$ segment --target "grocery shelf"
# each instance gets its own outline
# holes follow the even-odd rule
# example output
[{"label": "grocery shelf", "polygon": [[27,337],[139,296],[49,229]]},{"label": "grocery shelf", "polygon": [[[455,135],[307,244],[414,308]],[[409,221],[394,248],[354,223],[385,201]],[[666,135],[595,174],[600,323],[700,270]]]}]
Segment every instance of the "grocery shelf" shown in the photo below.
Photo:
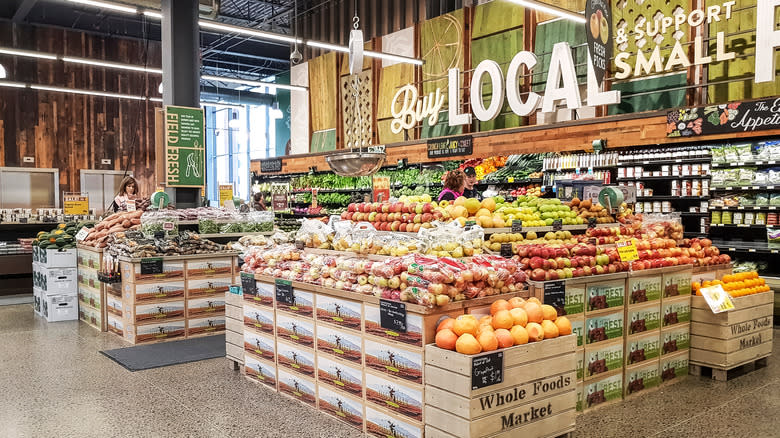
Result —
[{"label": "grocery shelf", "polygon": [[698,158],[686,158],[680,159],[658,160],[642,160],[626,162],[621,162],[616,166],[624,166],[647,165],[665,165],[674,164],[697,163],[711,163],[711,157],[700,157]]},{"label": "grocery shelf", "polygon": [[757,229],[766,228],[767,226],[768,225],[758,224],[712,224],[709,226],[713,227],[724,228],[750,228]]},{"label": "grocery shelf", "polygon": [[541,178],[534,178],[530,179],[518,179],[511,181],[506,180],[500,181],[481,181],[476,184],[481,186],[498,185],[504,185],[511,184],[515,185],[534,184],[541,184],[544,180]]},{"label": "grocery shelf", "polygon": [[275,232],[257,232],[235,233],[223,233],[203,234],[199,234],[200,237],[209,239],[218,238],[238,238],[246,236],[258,236],[256,235],[269,236]]},{"label": "grocery shelf", "polygon": [[392,184],[391,185],[392,188],[409,187],[415,186],[434,187],[442,187],[443,185],[442,183],[438,182],[430,182],[416,183],[418,182],[407,184],[396,182]]},{"label": "grocery shelf", "polygon": [[562,168],[555,168],[543,169],[543,172],[546,173],[563,172],[574,171],[583,169],[588,170],[607,170],[615,168],[619,165],[617,163],[612,165],[598,166],[585,166]]},{"label": "grocery shelf", "polygon": [[707,179],[711,178],[710,175],[690,175],[686,176],[680,175],[669,175],[665,176],[658,176],[636,177],[628,177],[616,178],[616,181],[620,182],[623,181],[634,181],[657,180],[666,180],[693,179]]},{"label": "grocery shelf", "polygon": [[780,210],[780,206],[768,206],[764,205],[760,206],[754,205],[742,205],[738,206],[710,206],[708,210],[719,210],[740,211],[744,210],[755,211],[771,211]]},{"label": "grocery shelf", "polygon": [[704,217],[709,216],[709,213],[707,212],[679,212],[681,216],[691,216]]},{"label": "grocery shelf", "polygon": [[672,201],[676,200],[691,201],[699,201],[708,200],[710,197],[688,197],[665,195],[656,195],[652,196],[636,196],[637,201]]},{"label": "grocery shelf", "polygon": [[[552,226],[545,226],[541,227],[523,227],[522,231],[523,233],[528,232],[550,232],[554,231]],[[512,231],[511,227],[502,227],[498,228],[484,228],[484,234],[511,233]],[[562,225],[561,231],[583,231],[587,230],[588,226],[587,224],[581,224],[579,225]],[[612,223],[600,224],[596,224],[596,228],[607,228],[621,225],[620,223],[614,222]]]},{"label": "grocery shelf", "polygon": [[766,241],[758,242],[734,241],[713,240],[713,245],[718,247],[721,251],[753,253],[776,254],[780,254],[780,245],[774,245],[770,246]]},{"label": "grocery shelf", "polygon": [[778,164],[778,161],[774,160],[758,160],[756,161],[744,161],[724,163],[717,163],[713,162],[711,167],[716,168],[743,167],[741,166],[769,166]]},{"label": "grocery shelf", "polygon": [[758,185],[745,185],[743,186],[721,186],[715,187],[711,186],[710,191],[725,191],[744,190],[742,191],[751,190],[773,190],[777,187],[774,185],[768,185],[764,186]]},{"label": "grocery shelf", "polygon": [[[369,192],[373,190],[372,188],[347,188],[343,189],[317,189],[319,193],[342,193],[363,192]],[[307,189],[297,189],[289,192],[293,194],[304,193],[308,193],[312,191],[312,187]]]},{"label": "grocery shelf", "polygon": [[707,237],[708,233],[704,232],[687,231],[683,233],[684,238],[685,237]]}]

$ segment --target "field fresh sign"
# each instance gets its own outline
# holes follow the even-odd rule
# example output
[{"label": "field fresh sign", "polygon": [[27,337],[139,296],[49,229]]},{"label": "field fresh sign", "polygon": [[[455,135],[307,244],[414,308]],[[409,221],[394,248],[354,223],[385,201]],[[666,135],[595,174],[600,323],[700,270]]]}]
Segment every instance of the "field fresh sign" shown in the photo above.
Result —
[{"label": "field fresh sign", "polygon": [[[472,116],[481,121],[491,120],[498,116],[505,99],[514,114],[526,117],[541,108],[542,113],[551,113],[561,108],[573,110],[583,106],[571,49],[567,42],[559,42],[553,46],[544,94],[529,92],[525,100],[521,98],[520,75],[537,67],[538,59],[534,53],[527,51],[518,52],[508,65],[506,78],[496,60],[482,60],[472,73],[470,88],[471,113],[462,113],[460,104],[461,74],[460,69],[454,68],[448,71],[448,113],[450,126],[471,124]],[[672,48],[666,60],[661,54],[661,46],[633,53],[619,50],[615,58],[616,68],[615,79],[625,79],[642,75],[663,73],[673,69],[735,59],[735,53],[727,51],[724,31],[716,34],[716,52],[713,56],[709,54],[708,46],[700,35],[695,37],[692,59],[678,41]],[[660,16],[652,21],[637,23],[629,33],[621,26],[614,37],[619,49],[626,46],[629,37],[638,41],[645,40],[644,47],[657,36],[677,32],[686,23],[693,28],[714,22],[731,19],[736,1],[728,1],[721,4],[693,10],[687,13],[681,10],[672,16]],[[442,92],[438,90],[420,98],[415,86],[410,84],[399,89],[391,103],[391,128],[394,133],[409,129],[425,119],[430,127],[436,125],[444,103]],[[780,46],[780,31],[775,29],[775,8],[780,6],[780,0],[758,0],[756,9],[755,83],[775,81],[774,50]],[[587,105],[594,106],[620,103],[620,90],[601,91],[589,54],[587,77]],[[486,106],[483,99],[482,80],[486,75],[490,81],[493,92]],[[635,58],[632,66],[628,61],[633,54]]]},{"label": "field fresh sign", "polygon": [[165,111],[165,176],[167,186],[190,187],[201,187],[205,185],[205,143],[204,114],[202,109],[184,107],[166,106]]}]

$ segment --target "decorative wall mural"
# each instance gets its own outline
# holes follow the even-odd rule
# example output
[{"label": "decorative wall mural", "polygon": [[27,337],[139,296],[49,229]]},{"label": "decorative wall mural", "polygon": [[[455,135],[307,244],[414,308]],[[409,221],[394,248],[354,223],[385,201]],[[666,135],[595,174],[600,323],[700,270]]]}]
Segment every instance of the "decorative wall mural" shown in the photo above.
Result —
[{"label": "decorative wall mural", "polygon": [[[372,121],[373,115],[373,88],[372,73],[369,69],[356,75],[341,76],[341,93],[343,113],[343,143],[345,149],[351,148],[366,147],[372,143],[373,125]],[[355,89],[355,79],[357,75],[358,89]]]}]

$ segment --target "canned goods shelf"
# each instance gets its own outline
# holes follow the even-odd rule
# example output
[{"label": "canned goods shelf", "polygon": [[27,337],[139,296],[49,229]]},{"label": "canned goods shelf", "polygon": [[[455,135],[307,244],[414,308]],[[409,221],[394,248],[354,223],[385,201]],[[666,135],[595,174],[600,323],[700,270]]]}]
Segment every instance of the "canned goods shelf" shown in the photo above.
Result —
[{"label": "canned goods shelf", "polygon": [[746,185],[744,186],[720,186],[716,187],[712,186],[710,188],[711,191],[729,191],[740,190],[744,191],[753,190],[773,190],[778,186],[770,185],[763,186],[759,185]]},{"label": "canned goods shelf", "polygon": [[780,210],[780,206],[770,206],[762,205],[764,206],[752,205],[741,205],[739,206],[710,206],[708,210],[716,211],[720,210],[737,211],[747,210],[748,211],[773,211]]},{"label": "canned goods shelf", "polygon": [[688,201],[704,201],[709,199],[709,197],[697,197],[686,197],[666,195],[655,195],[651,196],[637,196],[637,201],[671,201],[675,200]]},{"label": "canned goods shelf", "polygon": [[766,242],[733,241],[713,240],[713,245],[721,249],[721,251],[736,252],[753,253],[776,254],[780,254],[780,245],[770,245]]},{"label": "canned goods shelf", "polygon": [[711,179],[710,175],[670,175],[666,176],[657,176],[635,177],[619,177],[615,180],[619,182],[624,181],[634,181],[657,180],[666,180],[668,181],[686,179]]},{"label": "canned goods shelf", "polygon": [[741,167],[744,166],[773,166],[778,164],[778,161],[774,160],[770,160],[766,161],[758,160],[760,161],[731,162],[729,163],[712,163],[712,167],[715,168]]},{"label": "canned goods shelf", "polygon": [[700,157],[698,158],[672,159],[666,160],[648,160],[632,161],[620,162],[617,166],[625,166],[632,165],[630,166],[643,165],[662,165],[685,164],[693,164],[697,163],[706,164],[711,162],[711,157]]}]

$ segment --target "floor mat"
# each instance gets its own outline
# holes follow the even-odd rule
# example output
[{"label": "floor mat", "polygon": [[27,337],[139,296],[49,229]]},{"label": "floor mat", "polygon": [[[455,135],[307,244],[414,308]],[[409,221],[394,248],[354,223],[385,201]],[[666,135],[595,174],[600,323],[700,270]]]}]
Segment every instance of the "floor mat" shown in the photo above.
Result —
[{"label": "floor mat", "polygon": [[225,357],[225,334],[175,341],[136,346],[110,350],[100,352],[130,371],[137,371],[186,363],[221,357]]}]

